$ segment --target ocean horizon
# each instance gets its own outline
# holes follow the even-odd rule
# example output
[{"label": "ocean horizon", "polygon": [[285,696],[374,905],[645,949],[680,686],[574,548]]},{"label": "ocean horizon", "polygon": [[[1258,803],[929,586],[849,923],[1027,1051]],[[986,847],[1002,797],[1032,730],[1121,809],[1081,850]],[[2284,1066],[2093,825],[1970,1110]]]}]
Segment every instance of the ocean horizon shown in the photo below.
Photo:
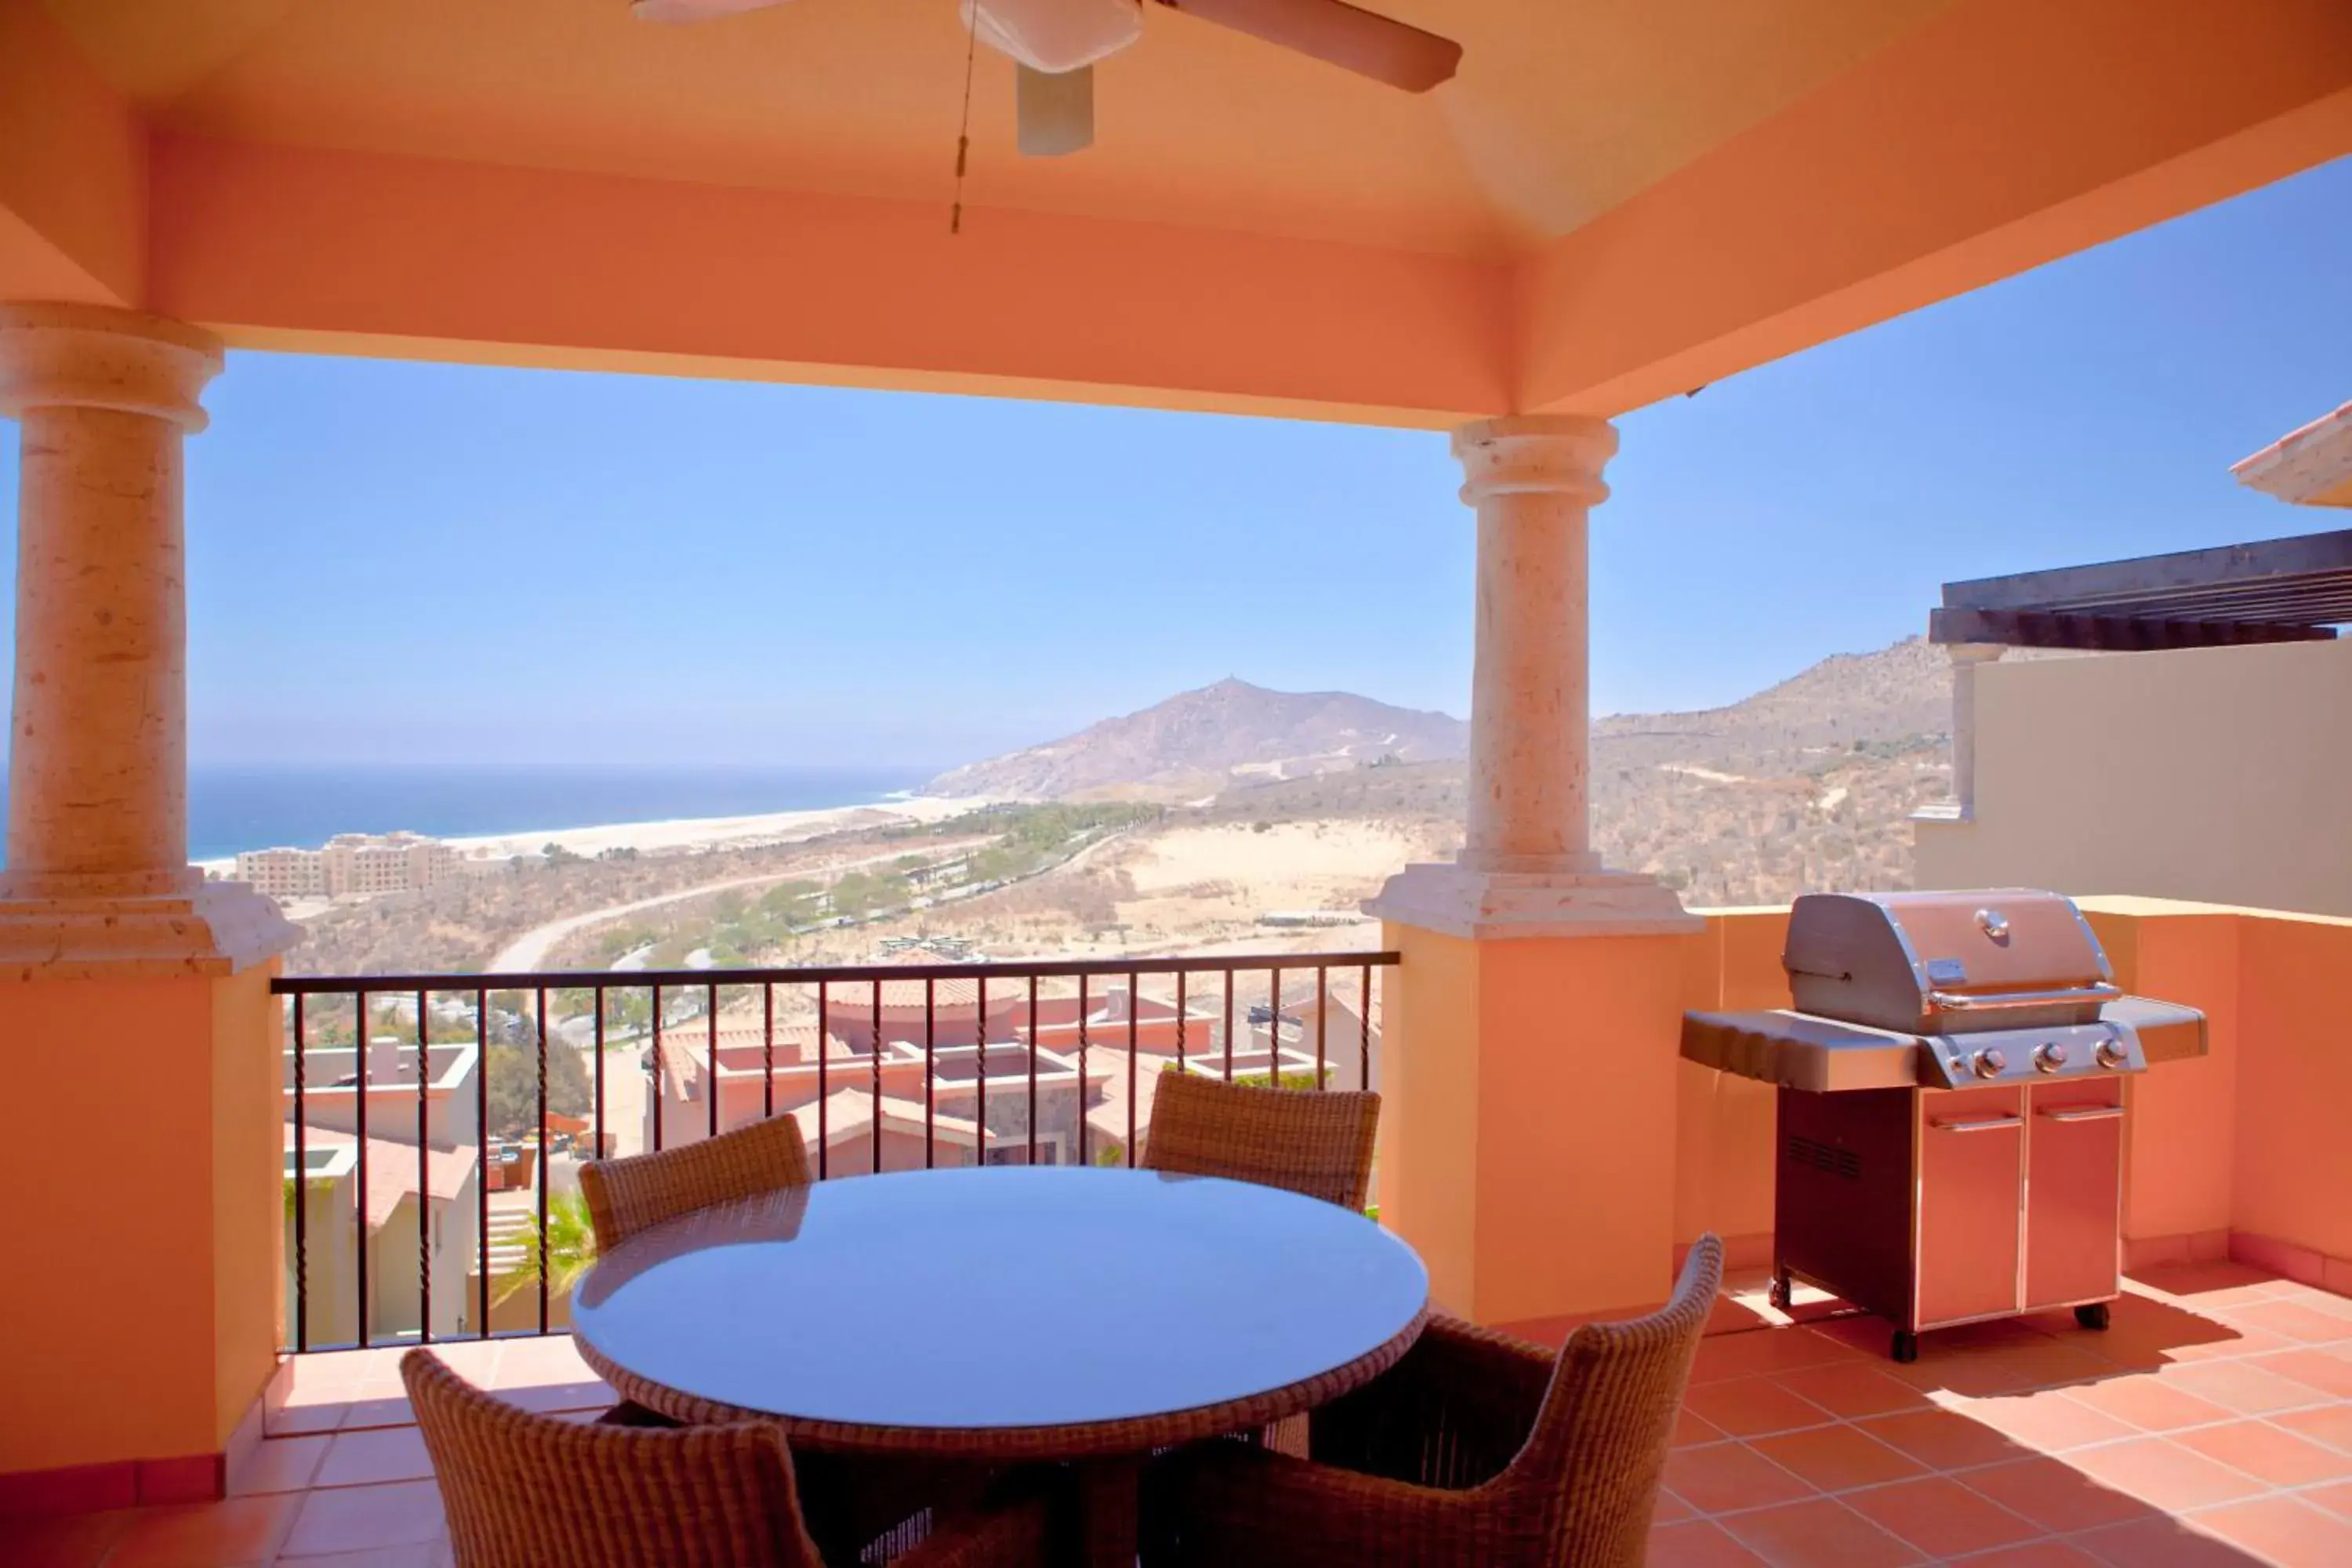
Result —
[{"label": "ocean horizon", "polygon": [[[725,817],[873,804],[919,788],[936,771],[904,768],[713,766],[695,767],[560,764],[494,765],[220,764],[192,766],[189,780],[190,859],[201,862],[278,845],[314,848],[337,833],[380,833],[404,829],[449,838],[687,818]],[[0,783],[0,813],[5,813],[5,787]]]}]

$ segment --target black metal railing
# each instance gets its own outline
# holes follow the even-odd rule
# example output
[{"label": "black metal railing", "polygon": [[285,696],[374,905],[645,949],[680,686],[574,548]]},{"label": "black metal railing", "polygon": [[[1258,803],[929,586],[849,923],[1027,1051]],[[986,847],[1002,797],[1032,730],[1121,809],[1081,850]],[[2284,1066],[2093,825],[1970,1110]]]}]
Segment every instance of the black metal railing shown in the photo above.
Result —
[{"label": "black metal railing", "polygon": [[[1375,973],[1400,962],[1393,952],[999,963],[943,962],[821,967],[279,977],[271,986],[287,1005],[289,1333],[293,1352],[558,1331],[572,1278],[589,1258],[584,1210],[550,1192],[560,1163],[662,1148],[780,1113],[801,1118],[819,1180],[939,1164],[950,1163],[1137,1163],[1145,1065],[1303,1088],[1374,1087],[1381,997]],[[386,1278],[378,1239],[405,1212],[417,1231],[415,1294]],[[1123,1066],[1124,1138],[1093,1124]],[[608,1056],[640,1049],[627,1071],[608,1071]]]}]

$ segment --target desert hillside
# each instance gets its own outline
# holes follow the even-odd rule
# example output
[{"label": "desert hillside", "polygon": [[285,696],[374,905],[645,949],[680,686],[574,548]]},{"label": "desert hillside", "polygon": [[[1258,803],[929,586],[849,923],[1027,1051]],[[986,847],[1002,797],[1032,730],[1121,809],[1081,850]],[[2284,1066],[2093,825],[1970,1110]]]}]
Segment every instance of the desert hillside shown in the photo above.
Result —
[{"label": "desert hillside", "polygon": [[1411,763],[1461,756],[1466,744],[1466,724],[1443,713],[1406,710],[1343,692],[1285,693],[1229,679],[1047,743],[960,767],[931,781],[926,793],[941,795],[1034,799],[1080,797],[1108,792],[1174,801],[1213,794],[1236,780],[1292,778],[1386,763]]}]

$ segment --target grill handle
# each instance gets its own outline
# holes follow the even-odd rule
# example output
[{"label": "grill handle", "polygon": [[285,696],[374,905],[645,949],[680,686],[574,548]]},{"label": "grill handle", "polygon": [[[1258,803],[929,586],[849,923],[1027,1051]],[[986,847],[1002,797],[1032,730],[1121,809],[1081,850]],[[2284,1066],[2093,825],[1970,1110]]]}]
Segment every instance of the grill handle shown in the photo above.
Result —
[{"label": "grill handle", "polygon": [[2121,1119],[2126,1111],[2122,1105],[2040,1108],[2036,1110],[2039,1116],[2059,1122],[2076,1122]]},{"label": "grill handle", "polygon": [[1927,996],[1932,1011],[1979,1011],[2112,1001],[2124,995],[2119,987],[2109,984],[2096,983],[2088,985],[2053,990],[1973,994],[1935,990]]},{"label": "grill handle", "polygon": [[2002,1113],[1995,1115],[1934,1120],[1929,1124],[1937,1131],[1959,1133],[1986,1131],[2023,1126],[2023,1117],[2014,1113]]}]

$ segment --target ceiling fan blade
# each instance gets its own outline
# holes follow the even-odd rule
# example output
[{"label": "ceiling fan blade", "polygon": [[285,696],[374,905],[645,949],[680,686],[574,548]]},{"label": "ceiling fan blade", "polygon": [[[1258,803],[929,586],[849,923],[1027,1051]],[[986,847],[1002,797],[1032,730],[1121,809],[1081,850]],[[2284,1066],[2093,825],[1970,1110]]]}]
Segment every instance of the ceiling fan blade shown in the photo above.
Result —
[{"label": "ceiling fan blade", "polygon": [[1094,138],[1094,73],[1091,65],[1059,73],[1042,72],[1016,62],[1017,84],[1016,108],[1018,152],[1026,156],[1058,156],[1079,152],[1091,145]]},{"label": "ceiling fan blade", "polygon": [[1211,23],[1234,29],[1411,92],[1425,92],[1454,76],[1463,53],[1459,43],[1337,0],[1159,0],[1160,4]]},{"label": "ceiling fan blade", "polygon": [[640,20],[667,23],[694,22],[781,5],[784,0],[632,0],[631,11]]}]

